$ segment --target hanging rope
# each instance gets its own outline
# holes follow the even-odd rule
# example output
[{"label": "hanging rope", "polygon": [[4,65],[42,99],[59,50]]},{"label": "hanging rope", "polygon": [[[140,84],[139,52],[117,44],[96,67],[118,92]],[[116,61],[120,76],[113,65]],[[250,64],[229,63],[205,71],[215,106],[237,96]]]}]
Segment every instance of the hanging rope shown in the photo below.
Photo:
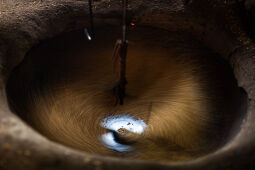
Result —
[{"label": "hanging rope", "polygon": [[114,56],[113,54],[114,63],[118,63],[116,62],[119,61],[119,72],[118,83],[114,90],[116,97],[116,105],[118,102],[121,106],[122,105],[124,104],[124,100],[126,93],[125,94],[127,81],[126,78],[126,60],[128,43],[126,39],[126,20],[127,4],[127,0],[122,0],[123,4],[122,5],[123,9],[122,28],[122,40],[117,40],[114,49]]},{"label": "hanging rope", "polygon": [[90,20],[90,27],[91,35],[92,39],[95,38],[94,26],[93,15],[93,0],[89,0],[89,6]]},{"label": "hanging rope", "polygon": [[123,31],[122,38],[122,42],[125,43],[126,43],[126,20],[127,6],[127,0],[124,0],[122,1],[123,3],[122,7],[123,5],[123,11],[122,26],[122,33]]}]

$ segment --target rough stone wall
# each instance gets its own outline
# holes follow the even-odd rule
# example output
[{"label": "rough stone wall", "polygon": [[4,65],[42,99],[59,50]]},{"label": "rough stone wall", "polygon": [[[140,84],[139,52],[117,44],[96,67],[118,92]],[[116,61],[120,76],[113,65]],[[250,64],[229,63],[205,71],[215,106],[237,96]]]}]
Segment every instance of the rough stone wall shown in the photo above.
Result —
[{"label": "rough stone wall", "polygon": [[[238,136],[229,144],[220,150],[207,156],[195,161],[178,164],[167,164],[137,161],[120,160],[116,158],[99,157],[73,150],[50,141],[35,132],[10,111],[7,102],[5,92],[5,85],[11,70],[21,62],[26,54],[30,49],[41,41],[50,38],[67,31],[84,27],[88,24],[88,8],[87,1],[83,0],[0,0],[0,112],[0,169],[35,169],[39,170],[50,169],[124,169],[228,169],[239,169],[249,165],[253,165],[255,160],[255,130],[254,132],[255,109],[255,46],[244,30],[239,15],[239,1],[235,0],[147,0],[140,1],[136,0],[130,0],[129,11],[130,18],[139,24],[161,28],[174,31],[185,31],[189,32],[195,36],[207,46],[220,54],[229,61],[234,70],[239,86],[244,88],[248,95],[249,100],[248,117],[244,120],[242,129]],[[121,15],[120,4],[120,0],[97,0],[95,3],[95,19],[97,24],[117,24]]]}]

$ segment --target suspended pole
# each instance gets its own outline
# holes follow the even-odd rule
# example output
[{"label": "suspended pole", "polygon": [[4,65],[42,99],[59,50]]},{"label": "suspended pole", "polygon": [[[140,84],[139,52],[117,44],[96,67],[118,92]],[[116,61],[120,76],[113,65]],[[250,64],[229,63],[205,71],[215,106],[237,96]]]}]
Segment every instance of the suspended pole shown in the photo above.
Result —
[{"label": "suspended pole", "polygon": [[126,60],[127,52],[128,42],[126,39],[126,22],[127,4],[127,0],[122,0],[122,4],[123,12],[122,10],[123,15],[122,20],[122,40],[117,40],[114,50],[114,56],[113,56],[115,63],[118,59],[119,61],[119,72],[118,83],[116,87],[114,89],[116,96],[116,105],[118,102],[121,106],[122,105],[124,104],[124,100],[126,93],[126,86],[127,82],[126,77]]},{"label": "suspended pole", "polygon": [[123,12],[122,25],[122,34],[123,32],[122,37],[122,42],[125,43],[126,43],[126,20],[127,6],[127,0],[123,0],[123,6],[122,4],[123,8]]},{"label": "suspended pole", "polygon": [[84,31],[88,39],[89,40],[93,40],[91,39],[95,38],[94,26],[93,15],[93,0],[88,0],[89,4],[89,8],[90,22],[90,29],[91,35],[90,35],[88,30],[87,29],[86,27],[84,30]]}]

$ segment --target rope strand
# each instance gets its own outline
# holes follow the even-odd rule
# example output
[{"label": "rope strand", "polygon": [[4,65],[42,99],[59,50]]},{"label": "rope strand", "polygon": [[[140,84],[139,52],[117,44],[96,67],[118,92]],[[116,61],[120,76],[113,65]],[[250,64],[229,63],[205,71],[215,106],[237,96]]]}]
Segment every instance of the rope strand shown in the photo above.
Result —
[{"label": "rope strand", "polygon": [[93,0],[89,0],[89,6],[90,20],[90,26],[91,28],[90,29],[92,38],[95,38],[94,26],[93,15]]},{"label": "rope strand", "polygon": [[123,11],[122,30],[122,40],[117,40],[117,41],[114,48],[114,56],[113,56],[115,63],[118,59],[119,61],[119,74],[118,83],[114,90],[116,97],[116,105],[118,102],[121,106],[122,105],[124,104],[124,100],[126,93],[126,86],[127,82],[126,77],[126,60],[128,43],[126,39],[126,17],[127,5],[127,1],[125,0],[123,0]]}]

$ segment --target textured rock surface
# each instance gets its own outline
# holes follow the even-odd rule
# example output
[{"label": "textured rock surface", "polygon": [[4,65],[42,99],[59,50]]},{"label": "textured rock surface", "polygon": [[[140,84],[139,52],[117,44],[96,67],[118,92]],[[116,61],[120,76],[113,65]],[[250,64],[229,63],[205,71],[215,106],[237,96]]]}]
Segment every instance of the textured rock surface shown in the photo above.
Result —
[{"label": "textured rock surface", "polygon": [[[159,0],[130,1],[129,11],[130,19],[134,20],[137,24],[163,28],[180,32],[185,31],[189,32],[195,36],[210,48],[219,53],[230,62],[233,69],[239,85],[247,92],[249,100],[248,115],[244,121],[241,131],[235,139],[223,148],[214,153],[194,161],[177,164],[163,164],[148,162],[122,160],[114,158],[99,157],[73,150],[50,141],[35,132],[10,111],[7,102],[5,92],[5,84],[12,69],[19,64],[30,49],[41,41],[52,37],[67,31],[84,27],[88,24],[88,8],[87,1],[77,0],[0,0],[0,107],[0,169],[100,169],[185,169],[239,169],[254,164],[255,158],[255,124],[254,126],[255,115],[255,46],[246,34],[240,20],[239,2],[234,0],[223,1],[221,0],[192,0],[188,1],[180,0],[171,0],[167,1]],[[120,0],[99,0],[95,2],[95,10],[96,22],[98,25],[109,24],[118,24],[120,16]]]}]

